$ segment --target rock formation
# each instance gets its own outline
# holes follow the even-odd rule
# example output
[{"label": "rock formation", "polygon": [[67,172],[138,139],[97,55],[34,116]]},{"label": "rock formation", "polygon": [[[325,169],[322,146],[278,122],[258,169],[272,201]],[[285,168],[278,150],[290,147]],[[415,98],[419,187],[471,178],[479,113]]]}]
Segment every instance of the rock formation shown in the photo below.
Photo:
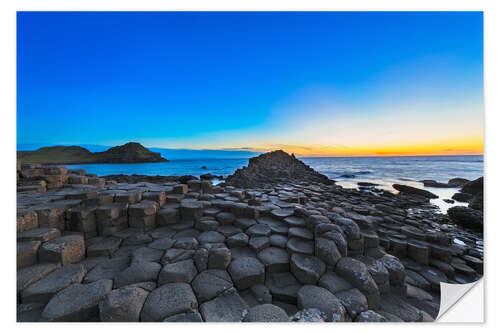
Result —
[{"label": "rock formation", "polygon": [[237,187],[245,188],[263,186],[280,183],[295,182],[302,182],[329,184],[334,184],[334,182],[324,175],[319,173],[301,161],[297,159],[294,155],[290,155],[280,149],[272,152],[266,153],[249,159],[248,166],[237,170],[233,175],[227,177],[226,182],[228,184]]},{"label": "rock formation", "polygon": [[398,184],[393,184],[393,188],[399,191],[400,192],[412,195],[420,196],[431,199],[436,198],[438,198],[438,196],[428,191],[410,186]]},{"label": "rock formation", "polygon": [[156,153],[152,152],[148,149],[138,143],[132,142],[119,146],[113,147],[104,152],[94,153],[99,163],[133,163],[156,162],[163,162],[168,161],[164,158],[162,158],[160,153]]},{"label": "rock formation", "polygon": [[483,176],[473,181],[468,181],[464,183],[459,193],[454,194],[452,198],[461,202],[469,202],[468,207],[457,206],[449,209],[447,213],[451,220],[455,223],[462,226],[474,229],[481,232],[483,231],[483,203],[484,199],[483,194]]},{"label": "rock formation", "polygon": [[102,152],[93,153],[86,149],[78,146],[60,146],[46,147],[30,152],[23,152],[18,155],[18,160],[24,163],[65,164],[111,163],[135,163],[158,162],[166,162],[167,160],[160,155],[162,154],[152,152],[138,143],[130,142],[129,143],[111,148],[106,151]]}]

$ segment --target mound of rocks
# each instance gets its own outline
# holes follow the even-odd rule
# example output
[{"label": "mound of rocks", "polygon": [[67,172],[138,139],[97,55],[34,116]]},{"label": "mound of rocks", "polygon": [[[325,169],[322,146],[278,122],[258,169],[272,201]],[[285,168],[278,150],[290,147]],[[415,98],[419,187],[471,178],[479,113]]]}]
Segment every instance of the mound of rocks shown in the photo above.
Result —
[{"label": "mound of rocks", "polygon": [[483,194],[483,176],[475,180],[465,182],[459,192],[454,194],[452,198],[461,202],[468,202],[468,207],[459,206],[451,207],[447,212],[450,219],[456,224],[482,232],[483,228],[483,203],[484,199]]},{"label": "mound of rocks", "polygon": [[227,177],[226,183],[232,186],[244,188],[263,186],[273,184],[302,181],[309,182],[315,182],[325,184],[331,184],[335,183],[326,176],[319,173],[298,159],[292,153],[291,155],[281,150],[277,150],[272,152],[266,153],[249,159],[248,166],[237,170],[234,174]]}]

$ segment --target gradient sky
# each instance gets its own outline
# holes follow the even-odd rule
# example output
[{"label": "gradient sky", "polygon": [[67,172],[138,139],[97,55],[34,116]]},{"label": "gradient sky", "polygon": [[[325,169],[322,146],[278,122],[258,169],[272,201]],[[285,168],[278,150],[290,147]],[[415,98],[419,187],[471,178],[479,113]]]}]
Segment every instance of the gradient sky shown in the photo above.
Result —
[{"label": "gradient sky", "polygon": [[301,155],[395,155],[418,154],[470,154],[483,152],[483,17],[481,12],[274,12],[264,13],[224,12],[187,12],[56,13],[19,12],[17,19],[18,30],[17,45],[17,143],[86,144],[114,145],[136,140],[149,147],[269,150],[279,148]]}]

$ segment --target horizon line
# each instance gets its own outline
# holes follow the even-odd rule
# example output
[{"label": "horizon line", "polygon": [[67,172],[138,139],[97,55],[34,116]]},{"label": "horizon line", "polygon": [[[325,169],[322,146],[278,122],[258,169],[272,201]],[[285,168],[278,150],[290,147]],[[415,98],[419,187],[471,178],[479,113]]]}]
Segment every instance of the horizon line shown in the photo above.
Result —
[{"label": "horizon line", "polygon": [[[250,153],[262,154],[278,150],[283,150],[289,154],[293,154],[298,157],[307,158],[313,158],[358,157],[427,157],[450,156],[484,156],[484,152],[476,152],[454,153],[449,154],[443,153],[400,153],[401,154],[395,153],[393,154],[389,153],[355,154],[328,154],[324,155],[320,154],[313,154],[309,155],[305,154],[296,154],[292,152],[288,152],[284,149],[280,148],[269,150],[264,150],[260,151],[256,150],[249,150],[234,148],[198,148],[200,149],[192,148],[170,148],[154,146],[143,146],[149,149],[183,150],[198,151],[210,151]],[[54,146],[81,146],[90,145],[108,147],[114,147],[113,145],[101,144],[79,143],[81,144],[48,144]],[[50,147],[52,146],[42,146],[41,144],[29,143],[16,143],[16,145],[39,145],[43,148]],[[16,148],[16,152],[21,150]],[[123,144],[129,143],[127,142]]]}]

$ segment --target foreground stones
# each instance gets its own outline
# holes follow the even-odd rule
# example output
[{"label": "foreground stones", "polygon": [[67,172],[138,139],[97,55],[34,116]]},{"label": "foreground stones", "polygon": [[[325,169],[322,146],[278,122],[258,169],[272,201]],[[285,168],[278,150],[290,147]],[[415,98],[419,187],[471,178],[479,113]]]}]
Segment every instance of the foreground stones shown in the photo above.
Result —
[{"label": "foreground stones", "polygon": [[99,308],[100,310],[99,315],[102,322],[132,322],[139,321],[140,317],[140,313],[142,309],[149,292],[139,287],[128,286],[122,288],[116,289],[108,293],[104,299],[100,301]]},{"label": "foreground stones", "polygon": [[[19,321],[213,321],[277,322],[360,321],[427,321],[439,312],[439,282],[464,283],[474,281],[482,275],[482,239],[478,234],[455,228],[447,219],[444,224],[424,201],[408,195],[375,195],[369,192],[346,190],[332,184],[300,180],[268,184],[250,189],[238,189],[226,184],[213,186],[188,177],[182,180],[162,180],[158,183],[107,183],[96,185],[62,183],[67,187],[47,189],[43,192],[19,192],[17,305]],[[44,227],[39,225],[39,211]],[[73,175],[83,176],[84,170]]]},{"label": "foreground stones", "polygon": [[83,321],[96,320],[98,313],[98,304],[101,299],[112,290],[112,281],[103,279],[89,284],[74,284],[56,294],[49,302],[42,313],[42,320],[51,321]]},{"label": "foreground stones", "polygon": [[186,283],[169,283],[171,284],[166,284],[152,291],[146,300],[141,313],[141,321],[162,321],[166,318],[175,315],[191,311],[197,309],[198,305],[197,300],[190,285]]}]

